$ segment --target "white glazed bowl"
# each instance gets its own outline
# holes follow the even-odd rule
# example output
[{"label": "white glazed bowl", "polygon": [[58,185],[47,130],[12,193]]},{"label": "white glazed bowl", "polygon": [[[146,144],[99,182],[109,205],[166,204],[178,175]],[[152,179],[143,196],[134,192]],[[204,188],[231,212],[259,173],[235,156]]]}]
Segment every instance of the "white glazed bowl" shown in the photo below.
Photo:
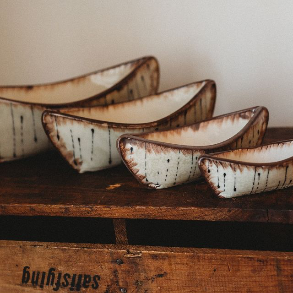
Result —
[{"label": "white glazed bowl", "polygon": [[199,179],[201,175],[198,165],[198,160],[201,155],[212,152],[250,146],[256,146],[260,145],[266,130],[268,121],[268,110],[264,107],[255,107],[220,116],[195,124],[174,129],[136,135],[126,134],[120,137],[117,142],[117,147],[126,166],[140,183],[149,188],[155,188],[157,189],[166,188],[193,181]]},{"label": "white glazed bowl", "polygon": [[287,188],[293,185],[293,140],[289,140],[266,145],[255,148],[249,148],[207,155],[202,156],[199,161],[200,167],[205,178],[208,183],[217,195],[222,198],[229,198],[266,192],[268,191]]},{"label": "white glazed bowl", "polygon": [[43,115],[43,122],[45,131],[53,144],[72,167],[81,173],[88,171],[96,171],[115,166],[121,163],[121,159],[116,148],[116,141],[119,136],[125,133],[140,133],[154,130],[165,129],[189,124],[206,119],[212,118],[216,96],[215,83],[209,80],[205,80],[187,85],[158,94],[127,102],[105,107],[96,107],[62,110],[62,113],[50,110],[45,111]]},{"label": "white glazed bowl", "polygon": [[135,99],[139,97],[156,93],[159,82],[159,70],[157,60],[153,57],[146,57],[128,62],[72,79],[54,83],[41,85],[17,86],[0,86],[0,162],[18,159],[50,149],[51,145],[42,127],[41,118],[42,113],[45,109],[52,108],[104,105],[115,103],[123,102],[130,99]]}]

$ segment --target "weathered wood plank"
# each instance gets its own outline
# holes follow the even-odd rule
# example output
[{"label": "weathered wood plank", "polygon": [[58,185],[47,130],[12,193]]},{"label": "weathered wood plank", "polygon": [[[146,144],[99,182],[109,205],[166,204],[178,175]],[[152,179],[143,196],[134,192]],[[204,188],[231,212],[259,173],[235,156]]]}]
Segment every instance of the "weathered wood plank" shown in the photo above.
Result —
[{"label": "weathered wood plank", "polygon": [[122,244],[127,245],[128,243],[127,231],[126,226],[126,220],[124,219],[113,219],[113,223],[115,234],[116,244]]},{"label": "weathered wood plank", "polygon": [[[293,223],[293,188],[227,200],[217,198],[205,182],[192,183],[163,190],[148,190],[138,184],[131,174],[122,166],[99,172],[78,174],[67,165],[57,153],[48,153],[42,155],[14,162],[0,164],[0,215],[55,216],[80,217],[127,218],[138,218],[184,220],[235,221]],[[270,142],[276,140],[293,138],[293,128],[274,128],[268,130],[266,141]]]},{"label": "weathered wood plank", "polygon": [[[0,241],[0,259],[5,261],[0,262],[0,292],[68,292],[72,291],[95,292],[192,292],[292,292],[293,284],[293,253],[261,252],[221,250],[165,248],[159,247],[140,247],[105,245],[80,245],[48,243]],[[39,279],[36,283],[37,272],[39,272]],[[35,286],[31,285],[34,278]],[[51,282],[54,274],[54,282]]]}]

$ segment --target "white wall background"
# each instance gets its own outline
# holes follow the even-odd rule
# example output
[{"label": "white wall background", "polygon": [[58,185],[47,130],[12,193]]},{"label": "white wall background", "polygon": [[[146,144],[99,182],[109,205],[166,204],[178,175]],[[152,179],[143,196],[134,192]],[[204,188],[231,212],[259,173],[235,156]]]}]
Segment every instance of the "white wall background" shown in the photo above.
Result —
[{"label": "white wall background", "polygon": [[293,126],[292,106],[293,82],[293,1],[287,0],[106,0],[0,0],[0,85],[12,85],[42,83],[65,79],[145,55],[153,55],[158,58],[161,66],[161,90],[174,87],[198,80],[210,78],[217,82],[218,96],[215,115],[257,105],[265,105],[270,111],[270,126]]}]

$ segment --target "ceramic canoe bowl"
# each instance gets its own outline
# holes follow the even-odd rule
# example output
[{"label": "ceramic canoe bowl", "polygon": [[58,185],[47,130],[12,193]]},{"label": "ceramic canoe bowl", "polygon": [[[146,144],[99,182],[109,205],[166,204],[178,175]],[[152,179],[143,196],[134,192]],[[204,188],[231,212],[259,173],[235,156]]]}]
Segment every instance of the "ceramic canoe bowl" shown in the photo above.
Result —
[{"label": "ceramic canoe bowl", "polygon": [[125,133],[138,133],[162,129],[166,129],[178,126],[194,123],[195,121],[207,119],[212,117],[216,96],[215,82],[209,80],[205,80],[187,85],[158,94],[127,102],[103,107],[98,107],[82,108],[62,110],[62,113],[50,110],[45,111],[43,115],[43,123],[45,131],[55,147],[74,169],[81,173],[88,171],[96,171],[115,166],[121,163],[121,159],[116,148],[116,141],[119,136]]},{"label": "ceramic canoe bowl", "polygon": [[157,60],[153,57],[146,57],[125,63],[72,79],[61,82],[41,85],[27,86],[4,86],[0,88],[0,161],[7,161],[22,158],[48,149],[51,145],[43,130],[41,119],[42,112],[48,108],[66,107],[89,106],[111,104],[135,99],[139,97],[156,93],[159,81],[159,70]]},{"label": "ceramic canoe bowl", "polygon": [[202,156],[199,161],[200,168],[207,182],[218,196],[222,198],[229,198],[265,192],[289,187],[293,185],[293,140],[278,142],[256,148],[248,148]]},{"label": "ceramic canoe bowl", "polygon": [[260,145],[266,130],[268,121],[268,110],[264,107],[256,107],[216,117],[210,120],[188,126],[178,128],[164,131],[147,133],[139,135],[132,135],[126,134],[121,136],[116,143],[124,163],[139,182],[149,188],[162,189],[189,182],[199,179],[201,175],[198,165],[199,156],[204,154],[221,150],[234,149],[249,146],[256,146]]}]

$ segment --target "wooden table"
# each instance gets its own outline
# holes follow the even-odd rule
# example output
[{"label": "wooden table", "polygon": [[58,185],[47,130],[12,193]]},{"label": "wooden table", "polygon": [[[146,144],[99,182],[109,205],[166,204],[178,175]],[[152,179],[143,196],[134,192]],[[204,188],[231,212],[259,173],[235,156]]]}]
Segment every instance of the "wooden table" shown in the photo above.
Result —
[{"label": "wooden table", "polygon": [[[90,244],[12,241],[7,240],[0,241],[0,292],[52,292],[54,287],[44,279],[41,286],[42,272],[46,273],[46,279],[50,268],[54,268],[56,273],[56,281],[58,273],[69,274],[72,285],[56,287],[61,293],[79,289],[85,292],[247,292],[293,292],[293,253],[281,251],[236,250],[200,248],[182,248],[139,246],[128,245],[125,219],[147,219],[175,221],[198,221],[240,223],[252,223],[250,227],[260,224],[265,230],[274,227],[278,238],[278,230],[292,231],[293,215],[293,188],[228,200],[216,198],[204,181],[196,184],[192,183],[163,190],[148,190],[139,185],[125,167],[121,166],[100,172],[80,174],[70,168],[57,153],[53,152],[26,159],[0,165],[0,213],[6,220],[20,215],[24,221],[28,216],[38,222],[39,216],[45,217],[84,218],[106,218],[113,219],[116,239],[116,244]],[[293,128],[273,128],[268,131],[264,142],[269,142],[293,138]],[[40,278],[36,287],[31,284],[32,271],[40,271]],[[30,279],[27,284],[23,270],[25,266],[29,266]],[[81,285],[76,285],[79,275]],[[293,235],[288,235],[290,243]],[[75,273],[76,281],[72,281]]]}]

